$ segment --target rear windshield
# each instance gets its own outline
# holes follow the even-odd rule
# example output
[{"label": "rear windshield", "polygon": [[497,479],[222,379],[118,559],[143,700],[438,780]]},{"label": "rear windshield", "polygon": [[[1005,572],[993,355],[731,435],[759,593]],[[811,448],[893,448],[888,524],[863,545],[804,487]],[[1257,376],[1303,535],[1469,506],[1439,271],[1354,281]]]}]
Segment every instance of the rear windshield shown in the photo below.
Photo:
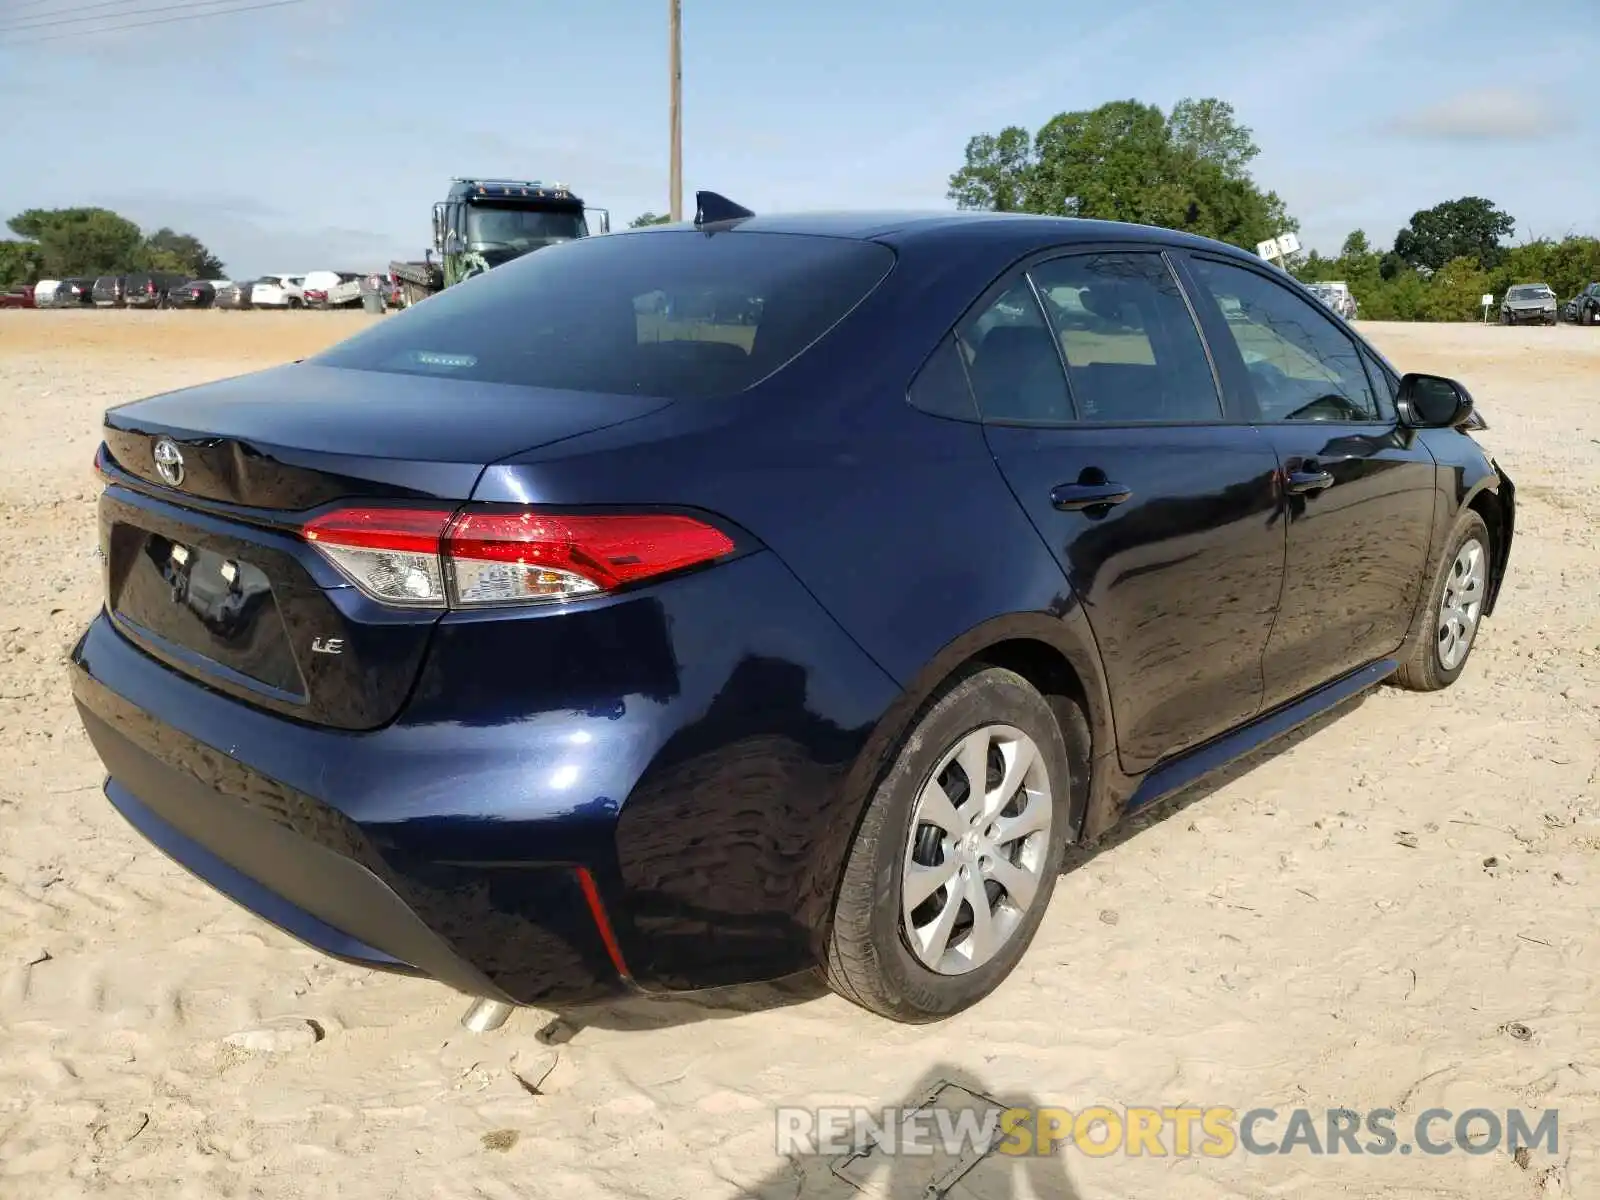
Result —
[{"label": "rear windshield", "polygon": [[308,361],[327,366],[591,392],[634,394],[673,399],[703,399],[740,393],[778,370],[820,338],[875,288],[894,265],[893,251],[878,243],[800,235],[730,231],[710,235],[684,230],[592,237],[543,248],[453,287]]}]

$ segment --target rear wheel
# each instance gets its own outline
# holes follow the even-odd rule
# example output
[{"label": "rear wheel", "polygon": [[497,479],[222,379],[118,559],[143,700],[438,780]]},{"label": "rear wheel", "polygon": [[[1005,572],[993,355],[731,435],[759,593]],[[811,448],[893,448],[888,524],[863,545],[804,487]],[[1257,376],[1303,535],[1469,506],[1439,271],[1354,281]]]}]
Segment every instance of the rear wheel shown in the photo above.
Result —
[{"label": "rear wheel", "polygon": [[919,716],[870,802],[847,859],[836,905],[825,971],[830,985],[844,997],[892,1020],[919,1024],[952,1015],[984,998],[1008,976],[1027,949],[1049,903],[1069,838],[1074,780],[1087,780],[1088,730],[1080,709],[1069,701],[1050,702],[1016,673],[990,666],[957,678]]},{"label": "rear wheel", "polygon": [[1461,675],[1475,641],[1490,583],[1491,543],[1485,523],[1477,513],[1467,509],[1444,553],[1438,573],[1412,641],[1412,653],[1394,679],[1400,686],[1417,691],[1433,691],[1449,686]]}]

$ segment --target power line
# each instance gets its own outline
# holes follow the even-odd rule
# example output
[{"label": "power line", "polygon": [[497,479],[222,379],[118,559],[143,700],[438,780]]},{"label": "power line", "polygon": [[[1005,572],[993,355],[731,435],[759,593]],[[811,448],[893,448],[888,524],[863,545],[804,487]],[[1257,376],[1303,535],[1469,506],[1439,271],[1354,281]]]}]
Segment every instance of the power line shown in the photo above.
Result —
[{"label": "power line", "polygon": [[[171,4],[153,8],[134,9],[126,12],[61,18],[8,26],[0,26],[0,33],[28,31],[66,25],[89,23],[99,21],[119,21],[129,17],[143,17],[159,13],[180,12],[203,8],[215,8],[218,4],[231,2],[228,0],[184,0],[183,3]],[[83,12],[95,8],[110,7],[119,0],[112,0],[112,3],[99,3],[76,9],[61,10],[57,13],[43,14],[52,18],[58,18],[60,12]],[[101,32],[96,29],[83,32]]]},{"label": "power line", "polygon": [[21,10],[31,8],[36,8],[42,5],[54,2],[54,0],[25,0],[20,4],[12,5],[12,15]]},{"label": "power line", "polygon": [[[41,43],[167,24],[278,8],[305,3],[305,0],[274,0],[269,3],[262,3],[222,10],[165,17],[147,21],[133,22],[34,38],[0,42],[0,47]],[[68,24],[64,21],[10,29],[0,29],[0,34],[46,27],[50,24]],[[202,4],[176,5],[171,8],[185,9],[226,2],[228,0],[202,0]],[[141,15],[148,12],[167,11],[171,9],[148,9],[138,13],[115,14],[98,19],[114,20],[122,16]]]},{"label": "power line", "polygon": [[[56,9],[30,15],[23,18],[24,21],[33,21],[40,18],[50,18],[61,17],[76,13],[124,6],[133,3],[138,3],[142,0],[99,0],[99,2],[70,8]],[[17,16],[19,10],[15,8],[11,11],[0,15],[0,19],[9,20]],[[114,14],[104,19],[115,17],[137,16],[141,14],[136,10],[128,13]],[[22,4],[21,8],[31,7]]]}]

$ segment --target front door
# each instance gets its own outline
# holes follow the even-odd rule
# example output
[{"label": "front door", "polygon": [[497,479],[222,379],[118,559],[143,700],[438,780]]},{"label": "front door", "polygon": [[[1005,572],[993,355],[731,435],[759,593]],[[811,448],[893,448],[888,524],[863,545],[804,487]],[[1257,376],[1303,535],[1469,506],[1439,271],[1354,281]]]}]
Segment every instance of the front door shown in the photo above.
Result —
[{"label": "front door", "polygon": [[1398,426],[1388,378],[1356,341],[1320,308],[1266,273],[1218,258],[1192,255],[1187,266],[1197,285],[1196,298],[1227,387],[1237,391],[1277,454],[1284,481],[1288,543],[1283,595],[1263,666],[1266,707],[1274,707],[1360,666],[1396,653],[1404,639],[1424,589],[1435,508],[1436,463],[1414,433]]},{"label": "front door", "polygon": [[1065,572],[1094,632],[1106,672],[1123,768],[1133,774],[1251,718],[1262,706],[1261,661],[1274,618],[1282,574],[1285,535],[1277,518],[1276,455],[1259,429],[1226,420],[1211,364],[1177,280],[1162,254],[1146,249],[1076,253],[1038,263],[1014,279],[958,331],[992,452],[1014,494]]}]

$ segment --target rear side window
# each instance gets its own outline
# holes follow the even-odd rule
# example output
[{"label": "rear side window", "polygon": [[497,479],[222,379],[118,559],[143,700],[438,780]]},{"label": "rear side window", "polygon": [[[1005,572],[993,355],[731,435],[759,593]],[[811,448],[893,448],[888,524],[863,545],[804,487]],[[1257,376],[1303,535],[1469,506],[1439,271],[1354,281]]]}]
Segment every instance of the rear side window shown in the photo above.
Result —
[{"label": "rear side window", "polygon": [[1081,421],[1101,423],[1160,421],[1214,422],[1222,419],[1221,401],[1204,345],[1176,279],[1159,253],[1129,252],[1072,256],[1045,262],[1031,272],[1066,362],[1072,393]]},{"label": "rear side window", "polygon": [[771,233],[670,231],[580,239],[540,249],[439,294],[309,361],[327,366],[559,389],[689,399],[721,397],[744,391],[781,368],[825,334],[881,282],[895,263],[893,252],[881,244],[847,239]]},{"label": "rear side window", "polygon": [[959,346],[984,421],[1000,423],[1059,424],[1072,421],[1074,414],[1061,361],[1029,281],[1020,278],[988,306],[963,322],[957,333]]},{"label": "rear side window", "polygon": [[967,421],[977,421],[979,416],[967,376],[964,363],[954,335],[945,338],[919,371],[908,391],[908,399],[912,406],[932,415]]}]

